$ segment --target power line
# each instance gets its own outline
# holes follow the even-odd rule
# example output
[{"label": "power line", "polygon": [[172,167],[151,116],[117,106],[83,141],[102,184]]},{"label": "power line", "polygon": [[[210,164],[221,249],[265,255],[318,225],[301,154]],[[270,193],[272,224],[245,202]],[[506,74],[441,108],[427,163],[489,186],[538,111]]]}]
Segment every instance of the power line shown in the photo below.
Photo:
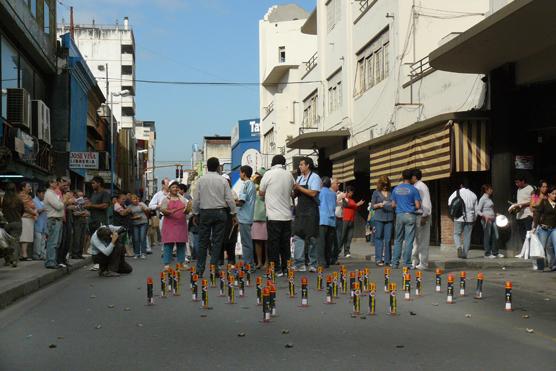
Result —
[{"label": "power line", "polygon": [[[181,85],[204,86],[262,86],[263,84],[259,82],[232,82],[218,81],[214,82],[204,81],[182,81],[160,80],[132,79],[108,78],[108,81],[127,82],[152,84],[169,85]],[[263,85],[291,85],[304,84],[321,83],[321,81],[291,81],[293,82],[288,82],[268,83]],[[106,80],[106,77],[97,77],[98,80]]]}]

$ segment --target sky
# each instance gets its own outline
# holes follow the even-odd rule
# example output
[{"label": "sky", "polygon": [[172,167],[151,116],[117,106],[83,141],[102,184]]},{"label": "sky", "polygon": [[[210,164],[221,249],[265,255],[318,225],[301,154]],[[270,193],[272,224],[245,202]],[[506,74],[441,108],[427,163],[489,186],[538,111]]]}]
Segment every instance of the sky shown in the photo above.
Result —
[{"label": "sky", "polygon": [[[58,23],[64,22],[69,25],[69,6],[73,6],[75,22],[91,24],[93,19],[98,24],[115,24],[117,19],[121,25],[124,17],[128,16],[135,35],[136,45],[136,78],[146,80],[224,82],[258,82],[258,22],[272,5],[294,2],[310,12],[316,4],[316,0],[297,0],[293,1],[273,0],[61,0],[58,6]],[[191,160],[191,148],[194,143],[201,145],[203,135],[231,135],[232,126],[239,120],[259,117],[259,88],[255,86],[227,87],[159,85],[136,83],[136,119],[156,121],[157,135],[156,161],[182,162]],[[175,167],[157,170],[156,176],[160,179],[164,176],[175,177]]]}]

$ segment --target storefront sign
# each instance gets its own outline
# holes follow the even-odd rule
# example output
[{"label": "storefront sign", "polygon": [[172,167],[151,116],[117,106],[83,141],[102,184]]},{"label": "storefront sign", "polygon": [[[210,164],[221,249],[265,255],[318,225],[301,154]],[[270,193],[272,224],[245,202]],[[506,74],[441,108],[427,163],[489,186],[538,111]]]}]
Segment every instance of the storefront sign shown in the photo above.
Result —
[{"label": "storefront sign", "polygon": [[534,169],[534,156],[526,155],[516,155],[515,158],[515,169],[526,170],[530,170]]},{"label": "storefront sign", "polygon": [[99,152],[69,152],[69,169],[99,169]]}]

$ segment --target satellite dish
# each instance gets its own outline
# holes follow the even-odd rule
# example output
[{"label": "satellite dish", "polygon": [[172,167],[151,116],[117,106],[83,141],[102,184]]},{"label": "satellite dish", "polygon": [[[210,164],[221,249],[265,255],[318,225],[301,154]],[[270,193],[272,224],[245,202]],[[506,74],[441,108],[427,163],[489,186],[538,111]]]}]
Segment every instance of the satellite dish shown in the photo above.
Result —
[{"label": "satellite dish", "polygon": [[241,163],[242,166],[247,165],[249,166],[253,169],[254,173],[258,169],[263,166],[263,157],[259,151],[255,149],[249,149],[244,152],[242,156]]}]

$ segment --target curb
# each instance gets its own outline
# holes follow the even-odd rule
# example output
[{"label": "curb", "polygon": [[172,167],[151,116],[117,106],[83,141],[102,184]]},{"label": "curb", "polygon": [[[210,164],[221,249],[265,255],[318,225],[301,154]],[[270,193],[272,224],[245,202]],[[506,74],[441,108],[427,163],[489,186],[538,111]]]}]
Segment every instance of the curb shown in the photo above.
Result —
[{"label": "curb", "polygon": [[[480,261],[453,259],[455,260],[437,261],[429,260],[429,270],[433,270],[437,268],[440,268],[446,271],[456,270],[466,268],[464,269],[477,270],[500,269],[526,269],[531,268],[532,264],[530,260],[509,261],[506,259],[494,259],[491,261]],[[352,260],[360,260],[371,261],[373,256],[370,254],[365,255],[355,254],[351,254]]]},{"label": "curb", "polygon": [[72,262],[72,266],[65,269],[49,270],[44,268],[44,273],[38,274],[31,276],[28,280],[8,289],[5,291],[0,293],[0,310],[5,308],[17,300],[26,296],[68,275],[72,272],[92,263],[92,257],[88,257],[82,260],[76,260]]}]

